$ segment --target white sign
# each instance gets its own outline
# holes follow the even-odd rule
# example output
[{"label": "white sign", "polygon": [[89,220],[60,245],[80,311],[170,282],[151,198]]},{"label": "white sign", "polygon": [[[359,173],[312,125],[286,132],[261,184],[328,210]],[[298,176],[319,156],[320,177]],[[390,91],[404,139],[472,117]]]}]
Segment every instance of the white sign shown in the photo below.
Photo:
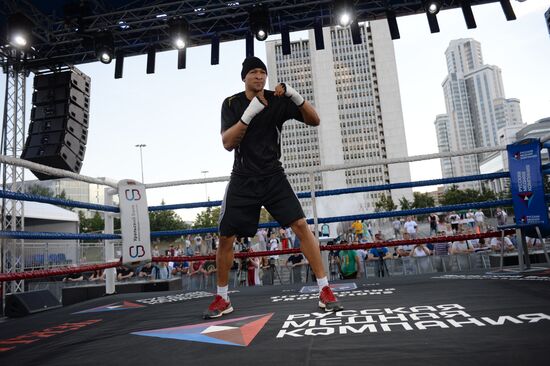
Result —
[{"label": "white sign", "polygon": [[145,186],[142,184],[133,180],[121,180],[118,184],[120,214],[121,216],[121,230],[123,247],[122,254],[122,263],[136,265],[144,262],[151,261],[151,253],[150,226]]}]

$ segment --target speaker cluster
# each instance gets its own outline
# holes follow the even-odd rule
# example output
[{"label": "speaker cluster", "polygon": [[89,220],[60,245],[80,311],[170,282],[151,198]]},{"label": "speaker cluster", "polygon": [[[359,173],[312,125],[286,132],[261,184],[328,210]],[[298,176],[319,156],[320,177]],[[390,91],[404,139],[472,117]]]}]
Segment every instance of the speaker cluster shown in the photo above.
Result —
[{"label": "speaker cluster", "polygon": [[[52,167],[79,173],[81,168],[85,153],[88,131],[91,78],[74,67],[73,70],[36,75],[34,79],[31,118],[28,135],[21,158],[27,160]],[[40,180],[56,179],[57,177],[35,171],[31,171]]]}]

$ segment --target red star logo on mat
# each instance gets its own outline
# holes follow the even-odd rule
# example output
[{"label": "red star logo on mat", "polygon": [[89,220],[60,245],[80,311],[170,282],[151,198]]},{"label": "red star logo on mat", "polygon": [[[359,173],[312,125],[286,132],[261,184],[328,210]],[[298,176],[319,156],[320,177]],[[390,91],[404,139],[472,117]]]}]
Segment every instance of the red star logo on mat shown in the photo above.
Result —
[{"label": "red star logo on mat", "polygon": [[518,193],[518,195],[522,201],[527,205],[525,206],[529,206],[529,205],[533,196],[533,192],[520,192],[522,193]]},{"label": "red star logo on mat", "polygon": [[74,314],[92,313],[99,312],[115,311],[122,310],[126,310],[145,307],[145,305],[142,305],[127,301],[123,301],[122,303],[114,303],[94,308],[73,313]]},{"label": "red star logo on mat", "polygon": [[136,335],[190,341],[208,343],[236,346],[248,346],[273,315],[273,313],[238,318],[191,325],[145,331],[131,333]]}]

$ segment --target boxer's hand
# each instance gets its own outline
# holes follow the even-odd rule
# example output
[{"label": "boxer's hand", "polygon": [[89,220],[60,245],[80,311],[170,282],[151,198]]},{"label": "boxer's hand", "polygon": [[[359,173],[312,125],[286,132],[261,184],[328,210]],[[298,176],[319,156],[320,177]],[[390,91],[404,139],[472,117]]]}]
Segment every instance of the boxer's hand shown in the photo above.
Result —
[{"label": "boxer's hand", "polygon": [[275,90],[275,94],[276,96],[280,96],[284,95],[289,98],[298,106],[302,106],[305,101],[304,99],[297,91],[287,84],[283,83],[281,83],[276,86]]},{"label": "boxer's hand", "polygon": [[267,103],[263,97],[262,96],[263,101],[257,96],[253,98],[253,99],[241,117],[241,121],[247,125],[249,125],[252,119],[265,108]]}]

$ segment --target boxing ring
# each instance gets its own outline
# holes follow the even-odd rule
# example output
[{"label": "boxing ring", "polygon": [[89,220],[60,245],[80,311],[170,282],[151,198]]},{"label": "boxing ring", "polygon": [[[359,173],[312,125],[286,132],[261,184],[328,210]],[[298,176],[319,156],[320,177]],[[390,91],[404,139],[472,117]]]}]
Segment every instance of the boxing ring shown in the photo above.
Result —
[{"label": "boxing ring", "polygon": [[[5,191],[0,191],[0,197],[22,201],[33,201],[105,212],[105,230],[104,234],[77,234],[48,232],[2,231],[0,237],[5,241],[22,241],[31,239],[80,240],[103,240],[105,245],[105,259],[103,263],[27,271],[0,273],[0,281],[6,286],[12,282],[106,269],[105,296],[20,318],[0,319],[0,358],[2,364],[35,365],[113,364],[199,362],[209,366],[233,360],[244,365],[254,364],[325,365],[344,362],[352,364],[379,362],[391,364],[461,364],[465,362],[490,364],[547,363],[547,340],[550,329],[550,273],[548,264],[531,267],[527,250],[524,244],[525,234],[536,237],[548,235],[548,196],[542,194],[546,220],[533,221],[530,215],[521,216],[515,224],[485,233],[346,245],[320,246],[326,262],[328,250],[367,249],[376,247],[496,237],[512,234],[518,235],[518,268],[494,270],[479,269],[457,273],[434,273],[412,276],[331,281],[331,285],[346,309],[336,313],[320,313],[316,307],[317,287],[314,283],[275,286],[231,287],[230,295],[235,312],[219,320],[205,321],[200,316],[212,299],[211,291],[165,291],[142,293],[116,293],[114,267],[121,265],[121,259],[116,257],[114,247],[122,235],[114,234],[113,219],[121,211],[113,202],[118,182],[87,177],[0,155],[0,161],[50,174],[107,186],[105,205],[100,205]],[[315,197],[339,195],[511,177],[513,183],[516,171],[489,174],[341,189],[298,193],[298,198],[312,198],[314,217],[307,220],[315,229],[319,224],[396,217],[462,210],[517,205],[515,198],[399,211],[366,213],[329,217],[316,217]],[[322,171],[383,164],[390,164],[500,150],[505,148],[488,148],[465,152],[453,152],[338,166],[322,167]],[[227,181],[228,176],[144,185],[146,189]],[[148,206],[148,211],[220,206],[220,201]],[[151,238],[212,233],[218,228],[150,232]],[[297,253],[299,248],[249,253],[234,253],[237,258]],[[155,262],[204,260],[214,258],[206,256],[152,257]],[[538,168],[543,177],[550,173],[549,167],[538,162]],[[287,174],[308,173],[313,178],[314,171],[288,170]],[[538,141],[539,150],[548,148],[546,137]],[[277,223],[269,222],[258,227],[279,227]],[[539,194],[542,188],[539,183],[537,187],[528,187]],[[549,256],[543,243],[546,260]]]}]

